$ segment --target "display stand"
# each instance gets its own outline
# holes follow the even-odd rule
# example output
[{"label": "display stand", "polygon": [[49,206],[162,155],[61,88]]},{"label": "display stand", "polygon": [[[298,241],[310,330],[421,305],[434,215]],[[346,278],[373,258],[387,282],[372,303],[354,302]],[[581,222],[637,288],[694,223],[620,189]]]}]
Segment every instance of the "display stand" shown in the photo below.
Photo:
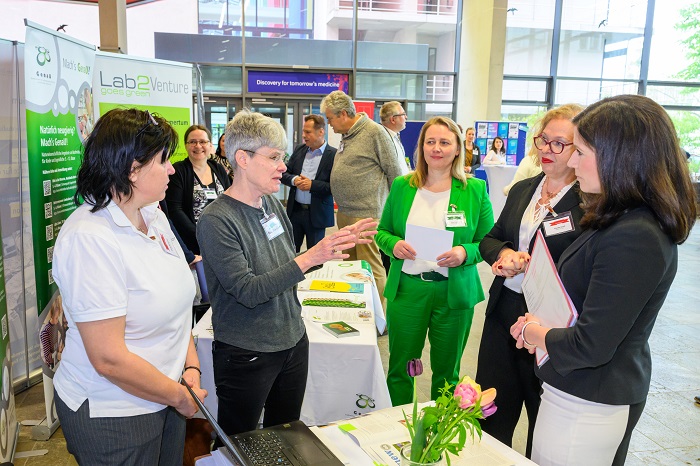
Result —
[{"label": "display stand", "polygon": [[504,140],[504,147],[506,151],[506,165],[517,166],[525,155],[525,149],[528,126],[525,122],[492,121],[475,121],[476,138],[474,144],[478,145],[482,159],[488,154],[494,138],[499,137]]}]

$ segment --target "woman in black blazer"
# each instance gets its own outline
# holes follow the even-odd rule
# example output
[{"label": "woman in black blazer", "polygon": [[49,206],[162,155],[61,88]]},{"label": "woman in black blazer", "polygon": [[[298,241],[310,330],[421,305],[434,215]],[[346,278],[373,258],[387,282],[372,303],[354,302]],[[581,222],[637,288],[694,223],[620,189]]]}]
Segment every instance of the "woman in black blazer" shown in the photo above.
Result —
[{"label": "woman in black blazer", "polygon": [[199,125],[192,125],[186,130],[184,138],[188,157],[174,164],[175,173],[170,176],[170,181],[166,194],[166,200],[170,218],[187,247],[196,255],[200,255],[200,249],[196,237],[196,224],[205,207],[232,184],[224,167],[209,157],[212,150],[211,133],[207,127]]},{"label": "woman in black blazer", "polygon": [[663,108],[648,98],[636,95],[623,95],[602,100],[590,106],[575,118],[575,151],[568,164],[576,171],[584,201],[583,234],[559,257],[558,270],[562,282],[579,314],[577,322],[570,328],[545,328],[534,314],[518,318],[510,331],[519,348],[526,346],[532,353],[537,346],[548,353],[550,359],[535,371],[543,383],[542,400],[534,433],[532,457],[539,465],[624,465],[632,431],[642,413],[650,384],[651,358],[648,340],[657,316],[675,276],[678,262],[677,246],[686,240],[697,216],[695,195],[673,124]]},{"label": "woman in black blazer", "polygon": [[[569,104],[548,111],[534,128],[535,163],[542,167],[543,173],[521,181],[512,187],[501,215],[491,231],[482,239],[479,249],[485,261],[492,265],[492,271],[496,276],[490,289],[478,359],[476,381],[481,385],[496,388],[499,400],[497,413],[480,422],[483,429],[509,447],[524,404],[527,412],[529,424],[526,455],[530,456],[533,430],[540,400],[540,384],[533,370],[534,356],[518,350],[510,335],[510,325],[527,311],[521,288],[523,275],[538,229],[542,229],[545,240],[555,263],[563,251],[582,233],[578,223],[583,213],[574,171],[566,165],[573,152],[573,117],[584,109],[579,104]],[[542,228],[553,222],[558,222],[566,228],[556,232]]]}]

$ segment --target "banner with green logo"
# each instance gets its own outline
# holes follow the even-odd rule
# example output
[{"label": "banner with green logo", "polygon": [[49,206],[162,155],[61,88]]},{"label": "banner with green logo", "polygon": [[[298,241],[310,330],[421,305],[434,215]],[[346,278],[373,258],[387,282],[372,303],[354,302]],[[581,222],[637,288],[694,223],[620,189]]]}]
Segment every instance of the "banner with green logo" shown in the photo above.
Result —
[{"label": "banner with green logo", "polygon": [[37,301],[39,316],[40,356],[42,360],[47,420],[33,429],[34,438],[44,439],[49,437],[58,426],[53,400],[52,376],[59,364],[66,328],[62,314],[61,301],[52,276],[53,248],[61,226],[76,207],[73,199],[76,189],[76,177],[81,160],[82,144],[94,126],[96,120],[92,95],[92,84],[95,55],[95,47],[27,21],[25,49],[25,89],[27,146],[32,239]]},{"label": "banner with green logo", "polygon": [[[192,106],[192,65],[182,63],[159,60],[143,59],[122,55],[98,52],[96,58],[93,79],[93,90],[99,116],[114,108],[127,108],[132,107],[157,113],[168,121],[182,138],[186,129],[190,126]],[[181,138],[178,150],[172,157],[173,162],[186,157],[186,152]]]}]

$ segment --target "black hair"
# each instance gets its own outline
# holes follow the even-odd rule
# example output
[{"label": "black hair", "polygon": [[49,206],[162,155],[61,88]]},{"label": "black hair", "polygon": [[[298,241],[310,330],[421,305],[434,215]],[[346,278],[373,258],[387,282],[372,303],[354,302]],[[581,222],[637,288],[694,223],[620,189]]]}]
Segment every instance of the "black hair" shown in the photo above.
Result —
[{"label": "black hair", "polygon": [[129,199],[132,195],[133,187],[130,177],[134,162],[144,166],[160,153],[161,163],[169,159],[178,146],[178,135],[169,123],[162,117],[134,108],[110,110],[97,121],[93,130],[85,141],[82,160],[77,176],[77,190],[74,196],[75,205],[81,205],[81,199],[94,207],[90,211],[95,212],[107,206],[112,199]]},{"label": "black hair", "polygon": [[664,109],[650,98],[637,95],[622,95],[604,99],[591,105],[573,119],[579,136],[595,153],[601,188],[600,194],[583,193],[585,214],[581,221],[581,227],[603,229],[611,224],[627,210],[646,205],[654,214],[662,228],[677,244],[681,244],[688,236],[697,216],[696,197],[688,173],[685,155],[681,149],[673,123]]},{"label": "black hair", "polygon": [[218,142],[217,143],[215,154],[219,157],[221,157],[222,156],[221,151],[221,141],[225,139],[225,133],[223,133],[219,138]]}]

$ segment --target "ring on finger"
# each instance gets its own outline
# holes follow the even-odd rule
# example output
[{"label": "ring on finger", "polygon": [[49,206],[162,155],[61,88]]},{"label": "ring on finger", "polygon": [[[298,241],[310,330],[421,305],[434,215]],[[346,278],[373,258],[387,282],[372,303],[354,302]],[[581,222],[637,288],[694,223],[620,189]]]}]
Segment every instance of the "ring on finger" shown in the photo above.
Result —
[{"label": "ring on finger", "polygon": [[331,251],[332,254],[335,255],[337,251],[336,250],[334,247]]}]

